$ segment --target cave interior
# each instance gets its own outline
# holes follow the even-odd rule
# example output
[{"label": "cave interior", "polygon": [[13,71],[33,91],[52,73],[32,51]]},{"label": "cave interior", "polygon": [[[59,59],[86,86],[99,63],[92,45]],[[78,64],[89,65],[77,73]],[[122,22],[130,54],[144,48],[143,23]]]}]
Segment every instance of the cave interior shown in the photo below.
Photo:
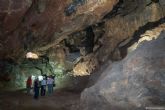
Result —
[{"label": "cave interior", "polygon": [[[155,109],[150,107],[158,106],[158,109],[165,109],[165,74],[165,54],[163,49],[165,45],[165,0],[0,0],[0,99],[1,97],[0,106],[5,110],[41,110],[47,107],[51,110],[127,110],[133,107],[137,110]],[[30,75],[34,83],[35,78],[45,76],[55,76],[55,83],[54,92],[51,98],[47,95],[45,99],[40,98],[41,102],[34,102],[32,89],[30,95],[26,95],[26,81]],[[9,105],[4,105],[6,101]],[[6,96],[9,100],[5,99]]]}]

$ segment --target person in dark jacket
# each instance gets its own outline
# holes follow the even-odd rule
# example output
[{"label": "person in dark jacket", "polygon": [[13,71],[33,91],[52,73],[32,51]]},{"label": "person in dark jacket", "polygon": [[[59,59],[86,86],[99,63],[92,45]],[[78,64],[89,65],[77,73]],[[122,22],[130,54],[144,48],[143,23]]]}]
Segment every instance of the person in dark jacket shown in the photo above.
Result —
[{"label": "person in dark jacket", "polygon": [[34,99],[38,99],[39,97],[39,81],[37,77],[34,82]]}]

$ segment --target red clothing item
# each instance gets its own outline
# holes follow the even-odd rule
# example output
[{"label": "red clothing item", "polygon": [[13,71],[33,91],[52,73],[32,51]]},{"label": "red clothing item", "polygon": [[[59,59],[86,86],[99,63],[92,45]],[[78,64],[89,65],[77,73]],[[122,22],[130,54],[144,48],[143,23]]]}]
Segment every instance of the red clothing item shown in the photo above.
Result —
[{"label": "red clothing item", "polygon": [[31,86],[32,84],[32,79],[30,78],[28,78],[26,84],[28,85],[26,86]]}]

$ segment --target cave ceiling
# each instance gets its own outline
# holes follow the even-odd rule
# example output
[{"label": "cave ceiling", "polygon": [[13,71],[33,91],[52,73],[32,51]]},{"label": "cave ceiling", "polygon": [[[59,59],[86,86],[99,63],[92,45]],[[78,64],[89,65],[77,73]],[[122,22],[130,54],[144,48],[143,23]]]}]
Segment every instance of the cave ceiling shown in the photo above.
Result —
[{"label": "cave ceiling", "polygon": [[[0,60],[10,59],[16,62],[22,61],[27,55],[27,54],[32,52],[35,58],[53,59],[63,64],[66,60],[73,63],[74,68],[72,68],[74,72],[79,75],[88,75],[94,71],[101,63],[103,63],[109,59],[120,60],[127,55],[127,48],[137,42],[141,35],[146,31],[165,23],[165,18],[164,20],[165,12],[165,4],[164,0],[0,0]],[[64,64],[67,68],[70,63],[68,64]]]},{"label": "cave ceiling", "polygon": [[44,52],[51,48],[55,46],[70,34],[77,31],[81,30],[87,27],[100,21],[103,17],[105,15],[113,9],[114,5],[117,5],[118,0],[76,0],[70,1],[72,0],[0,0],[0,58],[3,59],[9,58],[16,59],[20,58],[25,52],[30,51],[34,51],[39,53]]}]

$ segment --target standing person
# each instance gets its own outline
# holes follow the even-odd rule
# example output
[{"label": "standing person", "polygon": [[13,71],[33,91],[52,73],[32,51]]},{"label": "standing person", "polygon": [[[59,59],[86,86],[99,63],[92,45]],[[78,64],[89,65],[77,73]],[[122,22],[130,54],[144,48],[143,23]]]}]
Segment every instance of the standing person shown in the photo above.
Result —
[{"label": "standing person", "polygon": [[26,82],[27,94],[31,94],[30,93],[32,85],[32,81],[31,76],[29,76]]},{"label": "standing person", "polygon": [[39,97],[39,81],[37,77],[34,82],[34,99],[38,99]]},{"label": "standing person", "polygon": [[45,76],[41,82],[41,96],[45,96],[46,90],[46,79]]},{"label": "standing person", "polygon": [[48,92],[50,94],[54,93],[53,92],[53,80],[51,76],[49,76],[47,80]]}]

